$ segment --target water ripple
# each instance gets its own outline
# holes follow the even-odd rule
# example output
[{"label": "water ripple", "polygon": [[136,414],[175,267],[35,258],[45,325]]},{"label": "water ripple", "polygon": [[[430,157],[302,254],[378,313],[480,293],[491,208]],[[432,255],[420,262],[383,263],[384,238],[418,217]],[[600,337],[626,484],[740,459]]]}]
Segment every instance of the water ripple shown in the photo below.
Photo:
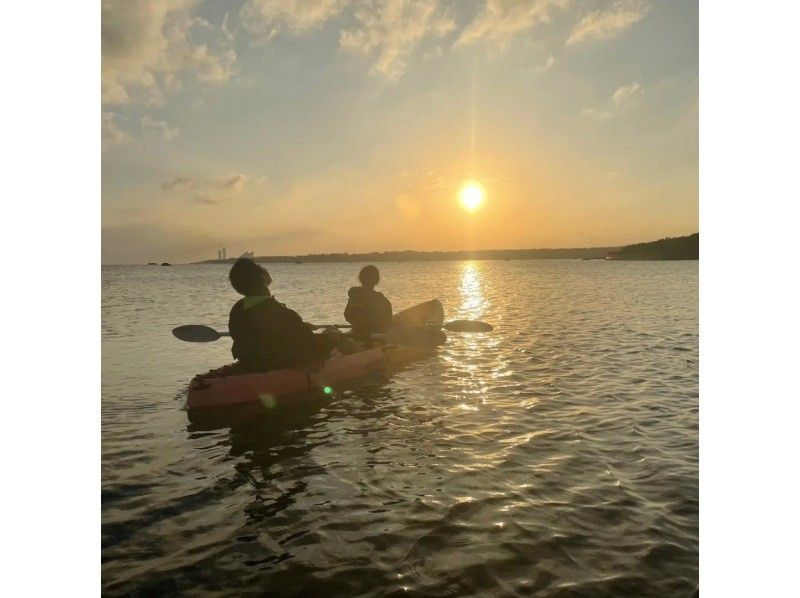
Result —
[{"label": "water ripple", "polygon": [[[230,360],[225,341],[201,346],[178,343],[168,331],[180,323],[201,322],[223,329],[235,295],[227,286],[225,269],[217,266],[161,268],[116,267],[103,269],[102,562],[104,594],[450,596],[689,596],[697,594],[698,514],[698,384],[697,263],[511,262],[390,263],[381,266],[383,290],[399,308],[439,295],[449,319],[476,318],[496,324],[493,334],[451,334],[443,349],[388,378],[380,376],[334,392],[333,398],[300,402],[288,410],[242,410],[210,416],[189,415],[181,408],[190,376]],[[350,263],[271,266],[277,296],[312,321],[339,321],[346,292],[359,266]],[[309,289],[327,289],[324,298]]]}]

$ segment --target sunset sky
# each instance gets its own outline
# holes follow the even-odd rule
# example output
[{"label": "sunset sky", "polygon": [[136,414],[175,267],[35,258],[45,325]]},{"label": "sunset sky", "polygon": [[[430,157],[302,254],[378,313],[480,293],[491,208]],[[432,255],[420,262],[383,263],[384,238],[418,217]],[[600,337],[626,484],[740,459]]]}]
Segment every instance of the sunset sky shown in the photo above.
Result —
[{"label": "sunset sky", "polygon": [[[574,247],[625,244],[698,231],[698,20],[696,0],[363,1],[351,0],[102,1],[103,178],[102,183],[102,263],[181,262],[212,258],[224,246],[229,257],[251,250],[260,255],[345,251]],[[466,181],[475,181],[485,192],[482,205],[470,214],[459,197]]]}]

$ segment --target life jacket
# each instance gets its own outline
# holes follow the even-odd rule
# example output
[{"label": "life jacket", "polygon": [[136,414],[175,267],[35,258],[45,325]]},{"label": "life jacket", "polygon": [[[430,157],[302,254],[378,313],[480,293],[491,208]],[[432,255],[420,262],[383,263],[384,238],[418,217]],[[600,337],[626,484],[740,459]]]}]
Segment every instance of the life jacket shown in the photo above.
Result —
[{"label": "life jacket", "polygon": [[246,369],[253,371],[262,371],[300,366],[327,357],[331,348],[326,340],[314,334],[297,313],[280,303],[273,296],[247,296],[237,302],[230,311],[229,330],[233,341],[232,354]]},{"label": "life jacket", "polygon": [[367,334],[384,332],[390,327],[392,319],[392,306],[383,294],[372,289],[358,286],[350,288],[348,294],[348,301],[344,314],[345,319],[352,324],[352,332]]}]

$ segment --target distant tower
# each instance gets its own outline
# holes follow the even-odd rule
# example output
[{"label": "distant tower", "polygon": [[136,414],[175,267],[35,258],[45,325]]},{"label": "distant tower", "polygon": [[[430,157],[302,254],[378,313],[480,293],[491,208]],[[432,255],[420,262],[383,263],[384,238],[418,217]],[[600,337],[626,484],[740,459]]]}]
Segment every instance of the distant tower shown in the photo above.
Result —
[{"label": "distant tower", "polygon": [[227,259],[226,256],[226,250],[224,247],[222,250],[222,260]]},{"label": "distant tower", "polygon": [[218,250],[218,260],[221,260],[222,258],[222,251],[220,250]]}]

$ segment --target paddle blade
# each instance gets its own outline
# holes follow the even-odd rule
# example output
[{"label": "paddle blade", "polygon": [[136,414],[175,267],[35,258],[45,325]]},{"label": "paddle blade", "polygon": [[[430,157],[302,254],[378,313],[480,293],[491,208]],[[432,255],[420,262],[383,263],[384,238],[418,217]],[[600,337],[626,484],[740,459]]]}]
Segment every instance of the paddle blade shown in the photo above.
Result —
[{"label": "paddle blade", "polygon": [[440,301],[434,299],[401,311],[394,314],[392,318],[392,326],[397,327],[422,326],[441,326],[444,320],[444,312],[443,307]]},{"label": "paddle blade", "polygon": [[443,328],[449,331],[460,332],[489,332],[493,330],[493,326],[485,322],[472,320],[453,320],[455,321],[448,322],[444,324]]},{"label": "paddle blade", "polygon": [[183,325],[177,327],[172,330],[173,335],[182,341],[193,342],[209,342],[218,340],[222,335],[215,330],[207,326],[199,325]]},{"label": "paddle blade", "polygon": [[387,344],[392,344],[408,346],[426,346],[430,347],[437,346],[444,344],[447,338],[445,333],[441,329],[437,328],[423,326],[415,327],[403,327],[393,328],[388,331],[385,336],[385,340]]}]

